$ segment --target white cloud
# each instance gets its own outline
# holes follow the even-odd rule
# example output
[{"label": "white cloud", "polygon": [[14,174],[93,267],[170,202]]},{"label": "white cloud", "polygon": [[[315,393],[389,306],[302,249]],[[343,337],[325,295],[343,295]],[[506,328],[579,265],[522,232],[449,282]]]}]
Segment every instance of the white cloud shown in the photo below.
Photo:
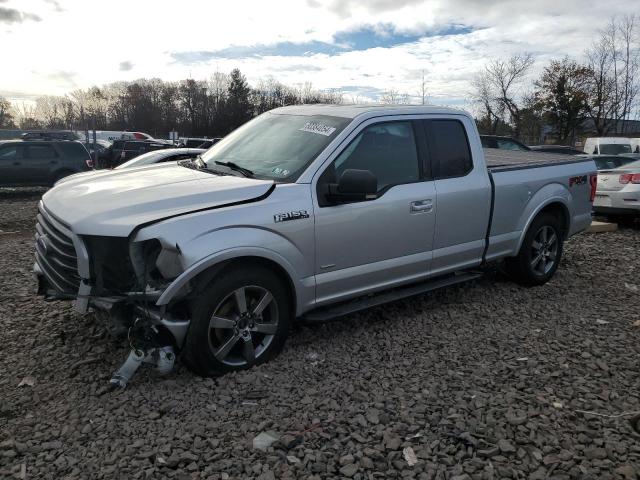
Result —
[{"label": "white cloud", "polygon": [[[231,2],[204,2],[193,0],[176,2],[112,0],[100,3],[81,0],[7,0],[2,6],[38,16],[42,21],[0,24],[0,43],[3,47],[3,73],[0,77],[0,91],[10,91],[20,95],[63,94],[75,88],[143,77],[158,77],[170,80],[185,78],[206,78],[218,68],[224,72],[238,66],[252,82],[269,74],[289,85],[311,80],[318,88],[357,86],[382,89],[393,87],[411,94],[417,94],[421,71],[425,69],[430,93],[437,100],[464,99],[468,93],[470,77],[490,58],[529,50],[536,56],[538,69],[550,59],[569,55],[578,57],[611,15],[630,12],[635,3],[628,1],[610,3],[572,0],[564,2],[545,0],[538,1],[408,0],[334,0],[329,2],[288,0],[277,2],[238,0]],[[279,42],[332,42],[334,33],[382,24],[391,25],[396,32],[424,34],[419,41],[394,47],[345,52],[333,55],[277,56],[236,59],[216,59],[192,65],[175,62],[172,52],[214,51],[233,46],[267,45]],[[428,36],[445,30],[452,25],[470,26],[472,31],[458,35]]]}]

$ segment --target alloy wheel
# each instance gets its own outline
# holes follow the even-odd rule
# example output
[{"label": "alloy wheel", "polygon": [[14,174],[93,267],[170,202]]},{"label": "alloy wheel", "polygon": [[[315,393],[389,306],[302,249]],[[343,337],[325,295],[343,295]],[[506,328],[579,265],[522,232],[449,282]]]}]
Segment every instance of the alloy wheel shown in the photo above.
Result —
[{"label": "alloy wheel", "polygon": [[251,285],[241,287],[231,292],[218,304],[210,318],[208,336],[210,350],[217,360],[231,366],[241,366],[254,363],[266,350],[273,340],[278,328],[278,305],[270,291],[260,286]]}]

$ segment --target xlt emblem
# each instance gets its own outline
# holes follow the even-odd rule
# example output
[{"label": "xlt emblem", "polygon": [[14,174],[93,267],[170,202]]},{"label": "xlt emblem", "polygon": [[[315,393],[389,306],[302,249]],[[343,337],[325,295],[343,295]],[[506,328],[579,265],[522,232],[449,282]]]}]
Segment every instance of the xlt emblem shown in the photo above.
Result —
[{"label": "xlt emblem", "polygon": [[300,211],[295,211],[280,213],[274,215],[274,222],[276,223],[300,219],[309,218],[309,213],[305,210],[298,210]]}]

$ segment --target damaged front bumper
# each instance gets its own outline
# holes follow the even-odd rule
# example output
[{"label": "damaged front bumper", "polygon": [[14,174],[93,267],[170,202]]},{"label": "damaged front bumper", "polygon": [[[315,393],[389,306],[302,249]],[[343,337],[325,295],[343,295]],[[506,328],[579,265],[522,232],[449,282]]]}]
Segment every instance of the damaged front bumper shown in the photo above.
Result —
[{"label": "damaged front bumper", "polygon": [[96,310],[108,314],[110,321],[117,325],[127,328],[132,325],[136,318],[143,318],[151,324],[164,329],[172,335],[174,345],[178,348],[182,347],[190,323],[188,319],[176,318],[166,311],[165,306],[159,307],[149,302],[141,302],[141,295],[133,295],[129,297],[100,297],[92,295],[92,287],[81,282],[77,295],[58,291],[49,281],[39,265],[35,262],[33,269],[37,282],[37,294],[44,297],[46,301],[67,300],[74,300],[74,310],[80,314],[84,314],[92,310]]}]

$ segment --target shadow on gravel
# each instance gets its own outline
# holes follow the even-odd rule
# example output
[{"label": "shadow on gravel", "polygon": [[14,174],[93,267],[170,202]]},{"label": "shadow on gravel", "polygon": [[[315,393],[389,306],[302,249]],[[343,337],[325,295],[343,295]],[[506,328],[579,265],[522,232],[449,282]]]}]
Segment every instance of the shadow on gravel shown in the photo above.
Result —
[{"label": "shadow on gravel", "polygon": [[24,188],[0,188],[0,200],[14,200],[33,199],[37,198],[41,196],[47,191],[47,187],[26,187]]}]

